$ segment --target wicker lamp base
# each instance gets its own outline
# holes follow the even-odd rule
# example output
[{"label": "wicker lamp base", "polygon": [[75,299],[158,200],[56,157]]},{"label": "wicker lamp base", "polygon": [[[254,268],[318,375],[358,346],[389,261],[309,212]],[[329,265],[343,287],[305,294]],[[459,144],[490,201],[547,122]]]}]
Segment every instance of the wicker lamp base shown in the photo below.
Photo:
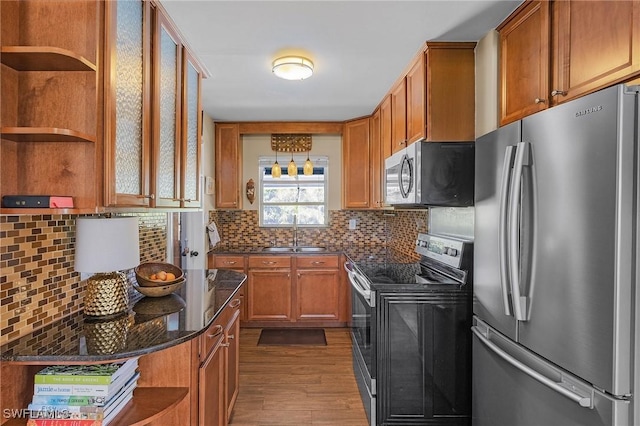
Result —
[{"label": "wicker lamp base", "polygon": [[84,303],[84,314],[91,316],[99,316],[112,315],[128,310],[129,300],[128,282],[125,274],[121,272],[114,272],[110,273],[99,273],[92,276],[87,280],[87,285]]}]

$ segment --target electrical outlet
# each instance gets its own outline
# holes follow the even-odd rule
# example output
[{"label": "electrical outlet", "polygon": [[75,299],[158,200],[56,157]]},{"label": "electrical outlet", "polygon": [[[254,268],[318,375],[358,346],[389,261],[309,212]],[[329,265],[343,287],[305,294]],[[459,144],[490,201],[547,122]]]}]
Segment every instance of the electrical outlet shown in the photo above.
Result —
[{"label": "electrical outlet", "polygon": [[357,226],[357,219],[354,218],[349,220],[349,230],[355,230]]}]

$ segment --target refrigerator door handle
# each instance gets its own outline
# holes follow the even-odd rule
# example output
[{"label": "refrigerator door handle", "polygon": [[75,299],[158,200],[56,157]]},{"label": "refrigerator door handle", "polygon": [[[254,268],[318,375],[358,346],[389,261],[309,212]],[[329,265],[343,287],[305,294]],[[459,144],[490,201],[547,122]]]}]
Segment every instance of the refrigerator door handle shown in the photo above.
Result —
[{"label": "refrigerator door handle", "polygon": [[556,371],[560,376],[560,381],[554,380],[535,370],[509,354],[492,341],[488,336],[490,332],[486,328],[484,333],[479,326],[472,326],[471,329],[476,336],[487,348],[514,367],[535,380],[575,402],[581,407],[589,409],[594,409],[593,398],[594,389],[575,380],[572,380],[558,370]]},{"label": "refrigerator door handle", "polygon": [[529,149],[528,143],[520,141],[517,145],[510,194],[508,219],[509,237],[509,263],[510,281],[515,318],[520,321],[528,321],[527,304],[527,297],[521,296],[520,289],[520,269],[519,265],[520,261],[519,238],[520,222],[519,218],[520,214],[520,199],[522,191],[521,185],[523,168]]},{"label": "refrigerator door handle", "polygon": [[508,218],[509,192],[512,179],[512,172],[514,146],[507,146],[503,164],[502,177],[500,189],[499,231],[499,251],[501,286],[504,310],[505,315],[509,316],[513,316],[513,310],[509,298],[511,294],[509,290],[510,284],[508,257],[508,234],[507,230]]}]

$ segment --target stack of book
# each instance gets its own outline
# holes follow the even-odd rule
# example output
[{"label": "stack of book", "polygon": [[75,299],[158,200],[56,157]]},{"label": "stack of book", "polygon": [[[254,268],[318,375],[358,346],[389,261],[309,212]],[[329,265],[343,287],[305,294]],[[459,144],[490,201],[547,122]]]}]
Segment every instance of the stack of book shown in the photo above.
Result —
[{"label": "stack of book", "polygon": [[34,379],[34,395],[29,408],[30,419],[27,426],[107,426],[132,398],[139,377],[137,357],[121,363],[90,365],[71,365],[49,366],[37,373]]}]

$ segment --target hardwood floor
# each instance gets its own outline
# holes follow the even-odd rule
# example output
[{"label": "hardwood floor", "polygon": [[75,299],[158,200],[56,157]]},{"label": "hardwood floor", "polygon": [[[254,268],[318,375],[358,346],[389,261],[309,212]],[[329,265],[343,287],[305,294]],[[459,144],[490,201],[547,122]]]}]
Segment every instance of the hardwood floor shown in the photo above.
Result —
[{"label": "hardwood floor", "polygon": [[240,384],[239,393],[230,424],[235,426],[262,425],[321,425],[344,426],[367,426],[367,419],[354,377],[351,356],[351,345],[348,328],[335,329],[326,328],[327,346],[256,346],[261,329],[241,329],[240,338]]}]

